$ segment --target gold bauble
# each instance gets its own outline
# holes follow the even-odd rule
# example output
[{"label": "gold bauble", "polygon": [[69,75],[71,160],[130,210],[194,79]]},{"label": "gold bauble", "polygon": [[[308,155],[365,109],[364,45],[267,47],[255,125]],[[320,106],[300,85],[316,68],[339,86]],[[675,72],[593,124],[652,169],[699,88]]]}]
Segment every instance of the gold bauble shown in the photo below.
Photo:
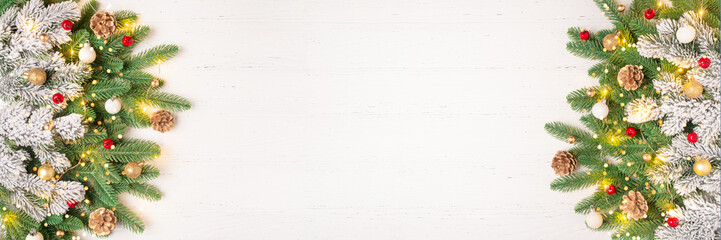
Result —
[{"label": "gold bauble", "polygon": [[616,8],[617,11],[620,12],[624,12],[626,8],[627,7],[623,4],[618,4]]},{"label": "gold bauble", "polygon": [[647,153],[643,154],[642,157],[643,161],[648,162],[652,159],[652,155]]},{"label": "gold bauble", "polygon": [[136,162],[128,162],[125,166],[124,172],[127,177],[133,179],[138,178],[142,172],[142,167],[140,163]]},{"label": "gold bauble", "polygon": [[575,143],[576,139],[574,136],[570,136],[567,138],[567,142],[570,143]]},{"label": "gold bauble", "polygon": [[55,237],[62,238],[64,235],[65,237],[65,232],[62,230],[57,230],[55,234],[57,236]]},{"label": "gold bauble", "polygon": [[696,174],[700,176],[704,176],[708,175],[711,171],[712,167],[710,163],[707,159],[696,157],[695,162],[693,165],[693,169]]},{"label": "gold bauble", "polygon": [[619,44],[619,40],[616,33],[609,33],[611,34],[607,34],[603,39],[602,43],[605,49],[609,51],[616,50],[616,49]]},{"label": "gold bauble", "polygon": [[703,89],[703,87],[698,81],[694,80],[687,83],[683,86],[684,95],[690,98],[696,98],[702,95]]},{"label": "gold bauble", "polygon": [[48,164],[44,164],[38,168],[37,173],[38,177],[43,180],[49,180],[53,179],[55,175],[55,171],[52,166],[51,166]]},{"label": "gold bauble", "polygon": [[47,79],[47,75],[45,71],[43,69],[39,68],[33,68],[25,72],[26,75],[29,82],[34,85],[41,85],[45,83]]},{"label": "gold bauble", "polygon": [[594,97],[596,93],[595,90],[592,89],[588,89],[586,93],[587,96],[590,97]]},{"label": "gold bauble", "polygon": [[151,87],[158,87],[160,83],[159,82],[157,79],[153,79],[151,82]]},{"label": "gold bauble", "polygon": [[45,33],[41,33],[40,35],[39,33],[38,39],[43,42],[47,42],[49,40],[49,36]]}]

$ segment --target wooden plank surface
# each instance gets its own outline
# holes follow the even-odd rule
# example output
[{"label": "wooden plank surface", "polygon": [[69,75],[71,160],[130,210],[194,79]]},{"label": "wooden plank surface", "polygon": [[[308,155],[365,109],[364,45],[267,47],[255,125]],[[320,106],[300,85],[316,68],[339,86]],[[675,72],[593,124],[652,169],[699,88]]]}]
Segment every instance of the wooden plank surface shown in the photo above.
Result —
[{"label": "wooden plank surface", "polygon": [[137,210],[148,225],[145,233],[139,236],[118,228],[112,239],[554,239],[608,239],[608,234],[586,230],[584,216],[573,214],[573,205],[589,192],[561,193],[551,192],[548,185],[554,176],[549,163],[555,151],[569,147],[544,133],[543,123],[559,120],[576,123],[579,115],[570,110],[564,98],[571,91],[595,83],[585,72],[592,63],[569,55],[565,49],[567,27],[580,26],[595,30],[611,27],[591,0],[536,1],[476,0],[222,0],[200,1],[158,0],[104,0],[100,8],[136,10],[154,32],[140,48],[167,42],[178,44],[182,52],[174,59],[148,71],[167,79],[167,91],[187,96],[194,103],[192,111],[177,114],[177,128],[165,134],[136,129],[129,135],[161,143],[164,153],[156,163],[163,173],[154,183],[166,194],[163,200],[152,204],[126,195],[121,200]]}]

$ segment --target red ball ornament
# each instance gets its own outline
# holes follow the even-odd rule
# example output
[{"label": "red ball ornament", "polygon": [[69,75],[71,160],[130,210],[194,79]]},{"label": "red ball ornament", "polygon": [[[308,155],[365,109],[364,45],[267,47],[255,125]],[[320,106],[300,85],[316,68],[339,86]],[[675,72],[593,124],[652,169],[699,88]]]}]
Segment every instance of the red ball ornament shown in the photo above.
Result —
[{"label": "red ball ornament", "polygon": [[614,185],[609,185],[606,189],[606,193],[610,195],[610,194],[614,194],[616,193],[616,189]]},{"label": "red ball ornament", "polygon": [[692,143],[696,143],[698,140],[698,135],[694,132],[692,132],[687,135],[687,140]]},{"label": "red ball ornament", "polygon": [[55,104],[59,104],[63,102],[64,100],[64,96],[62,94],[58,93],[57,93],[52,96],[52,100]]},{"label": "red ball ornament", "polygon": [[134,40],[133,39],[133,38],[129,36],[125,36],[122,38],[122,42],[124,46],[130,46],[132,45]]},{"label": "red ball ornament", "polygon": [[579,33],[579,38],[584,41],[589,39],[590,35],[591,34],[587,31],[585,30]]},{"label": "red ball ornament", "polygon": [[667,224],[671,227],[675,227],[679,225],[679,219],[675,217],[671,217],[667,219]]},{"label": "red ball ornament", "polygon": [[627,136],[632,137],[634,137],[637,133],[637,129],[636,129],[632,127],[628,127],[626,130],[626,132]]},{"label": "red ball ornament", "polygon": [[73,23],[69,20],[64,20],[61,24],[61,25],[63,29],[68,31],[72,30],[73,26]]},{"label": "red ball ornament", "polygon": [[652,9],[650,8],[646,10],[644,14],[645,18],[650,20],[650,19],[654,18],[655,14],[655,11]]},{"label": "red ball ornament", "polygon": [[109,149],[113,146],[114,142],[110,139],[105,139],[102,144],[104,148]]},{"label": "red ball ornament", "polygon": [[71,208],[75,207],[78,203],[76,200],[72,199],[71,199],[66,202],[69,208]]},{"label": "red ball ornament", "polygon": [[710,66],[711,62],[711,60],[705,57],[704,57],[700,59],[699,59],[698,63],[699,67],[704,68],[708,68]]}]

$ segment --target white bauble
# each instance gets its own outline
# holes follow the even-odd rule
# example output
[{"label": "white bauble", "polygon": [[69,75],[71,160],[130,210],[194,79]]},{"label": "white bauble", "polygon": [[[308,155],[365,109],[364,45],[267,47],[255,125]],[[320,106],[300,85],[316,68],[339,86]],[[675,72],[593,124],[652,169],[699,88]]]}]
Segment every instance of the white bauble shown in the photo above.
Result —
[{"label": "white bauble", "polygon": [[80,61],[80,62],[88,64],[94,62],[96,58],[96,53],[89,43],[86,43],[83,48],[80,49],[78,53],[78,57]]},{"label": "white bauble", "polygon": [[598,229],[603,223],[603,217],[600,213],[593,211],[587,215],[585,220],[586,224],[589,228],[596,229]]},{"label": "white bauble", "polygon": [[27,235],[26,240],[44,240],[43,234],[35,232],[32,232]]},{"label": "white bauble", "polygon": [[606,101],[604,98],[602,101],[597,103],[592,107],[591,111],[593,115],[594,116],[599,119],[603,119],[608,115],[609,111],[609,109],[607,105],[606,106]]},{"label": "white bauble", "polygon": [[696,35],[696,31],[693,27],[689,26],[684,26],[680,28],[676,31],[676,36],[679,42],[684,43],[689,43],[693,41],[695,39]]},{"label": "white bauble", "polygon": [[105,102],[105,110],[110,114],[116,114],[120,111],[122,107],[121,100],[115,97],[112,97]]}]

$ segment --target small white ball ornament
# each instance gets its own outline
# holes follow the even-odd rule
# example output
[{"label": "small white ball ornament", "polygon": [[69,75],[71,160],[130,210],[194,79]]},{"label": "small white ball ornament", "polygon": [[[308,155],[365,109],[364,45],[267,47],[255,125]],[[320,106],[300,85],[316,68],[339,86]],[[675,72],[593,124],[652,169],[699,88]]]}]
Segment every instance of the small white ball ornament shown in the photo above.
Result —
[{"label": "small white ball ornament", "polygon": [[96,58],[96,53],[92,47],[89,43],[85,43],[85,45],[79,50],[78,55],[80,62],[88,64],[93,62]]},{"label": "small white ball ornament", "polygon": [[684,43],[689,43],[693,41],[695,39],[696,35],[696,31],[693,27],[689,26],[684,26],[680,28],[676,31],[676,36],[679,42]]},{"label": "small white ball ornament", "polygon": [[593,211],[587,215],[585,221],[588,227],[594,229],[598,229],[603,223],[603,217],[600,213]]},{"label": "small white ball ornament", "polygon": [[42,234],[35,231],[36,230],[31,230],[31,232],[26,236],[26,240],[44,240],[44,238]]},{"label": "small white ball ornament", "polygon": [[609,111],[609,109],[607,105],[606,106],[606,101],[604,98],[603,100],[597,103],[592,107],[591,111],[593,115],[594,116],[599,119],[603,119],[608,115]]},{"label": "small white ball ornament", "polygon": [[122,103],[121,100],[115,97],[112,97],[105,102],[105,110],[110,114],[116,114],[120,111],[122,107]]}]

